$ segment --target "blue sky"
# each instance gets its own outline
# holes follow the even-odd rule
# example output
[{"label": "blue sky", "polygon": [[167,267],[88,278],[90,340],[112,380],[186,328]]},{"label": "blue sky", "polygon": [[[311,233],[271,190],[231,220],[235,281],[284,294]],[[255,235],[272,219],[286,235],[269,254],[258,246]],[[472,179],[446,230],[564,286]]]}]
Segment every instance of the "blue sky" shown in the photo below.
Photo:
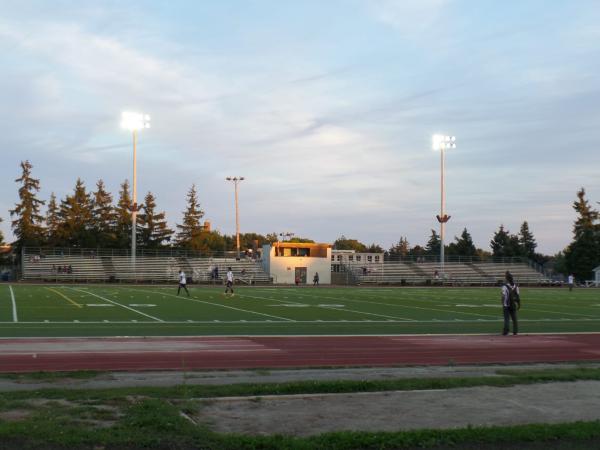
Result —
[{"label": "blue sky", "polygon": [[180,220],[188,188],[195,182],[206,217],[216,229],[229,234],[234,232],[233,191],[223,179],[230,174],[247,177],[240,187],[241,229],[263,233],[287,231],[328,243],[342,235],[388,247],[405,235],[411,244],[425,244],[439,209],[439,155],[431,150],[431,135],[437,132],[457,135],[458,148],[447,155],[447,209],[452,218],[446,231],[451,238],[467,227],[480,247],[488,248],[492,234],[501,223],[514,232],[527,219],[542,252],[554,253],[570,243],[574,213],[571,206],[578,188],[584,185],[591,201],[600,201],[600,38],[600,5],[595,1],[454,1],[450,0],[242,1],[80,1],[0,1],[0,61],[4,71],[0,80],[0,139],[2,159],[0,166],[0,229],[10,239],[9,210],[15,202],[19,161],[29,158],[42,184],[42,199],[55,192],[60,199],[71,191],[79,175],[91,189],[100,177],[115,195],[121,181],[131,177],[131,137],[118,127],[121,110],[141,110],[152,116],[152,128],[140,136],[138,192],[152,191],[173,225]]}]

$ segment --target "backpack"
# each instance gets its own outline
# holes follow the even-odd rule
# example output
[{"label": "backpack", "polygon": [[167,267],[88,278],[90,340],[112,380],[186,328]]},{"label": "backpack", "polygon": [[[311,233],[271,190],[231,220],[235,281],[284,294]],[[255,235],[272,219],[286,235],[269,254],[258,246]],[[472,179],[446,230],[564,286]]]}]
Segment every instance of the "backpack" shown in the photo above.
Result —
[{"label": "backpack", "polygon": [[520,309],[520,296],[518,292],[517,286],[515,285],[512,286],[507,284],[506,286],[508,290],[508,303],[509,307],[511,307],[515,306]]}]

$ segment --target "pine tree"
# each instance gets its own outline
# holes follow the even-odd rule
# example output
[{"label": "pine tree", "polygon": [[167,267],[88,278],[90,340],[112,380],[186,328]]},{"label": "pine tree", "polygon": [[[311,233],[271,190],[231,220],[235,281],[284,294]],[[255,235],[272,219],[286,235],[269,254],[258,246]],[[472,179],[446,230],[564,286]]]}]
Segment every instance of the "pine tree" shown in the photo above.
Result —
[{"label": "pine tree", "polygon": [[456,255],[461,256],[473,256],[477,254],[477,249],[474,244],[471,236],[465,227],[460,237],[455,237],[455,244],[454,250]]},{"label": "pine tree", "polygon": [[96,240],[96,246],[106,248],[114,247],[116,243],[116,214],[112,203],[113,201],[112,195],[106,190],[103,180],[99,180],[96,184],[96,190],[93,194],[92,207],[92,226]]},{"label": "pine tree", "polygon": [[401,236],[399,242],[390,248],[387,253],[387,258],[391,260],[397,260],[401,258],[409,255],[410,251],[410,246],[408,241],[406,237]]},{"label": "pine tree", "polygon": [[441,245],[441,241],[440,237],[436,232],[436,231],[432,229],[431,231],[431,235],[426,245],[425,250],[428,255],[439,255],[440,253]]},{"label": "pine tree", "polygon": [[187,195],[187,201],[188,205],[183,214],[183,223],[175,225],[179,231],[176,236],[176,241],[177,245],[182,247],[200,251],[202,250],[206,250],[206,246],[203,241],[202,236],[204,229],[201,223],[201,220],[205,213],[200,209],[200,205],[198,201],[196,188],[193,184]]},{"label": "pine tree", "polygon": [[60,235],[60,231],[61,221],[59,214],[59,209],[57,203],[55,194],[51,192],[50,200],[49,200],[45,219],[46,225],[46,236],[45,241],[47,246],[53,247],[61,245]]},{"label": "pine tree", "polygon": [[519,246],[521,251],[521,255],[534,260],[535,255],[535,251],[537,244],[533,235],[529,229],[528,221],[524,221],[520,228],[520,232],[518,237],[519,241]]},{"label": "pine tree", "polygon": [[38,246],[43,242],[44,234],[42,223],[44,218],[40,213],[40,207],[46,203],[35,196],[40,190],[40,186],[39,179],[35,179],[31,177],[32,164],[27,160],[21,162],[22,176],[14,181],[21,184],[18,192],[20,202],[16,204],[14,209],[10,210],[10,215],[15,218],[11,224],[16,237],[15,248],[18,255],[22,247],[27,246]]},{"label": "pine tree", "polygon": [[74,246],[82,248],[94,246],[95,240],[92,229],[92,203],[90,194],[88,193],[82,180],[78,178],[72,195],[68,195],[61,203],[60,208],[59,215],[61,222],[59,230],[62,242],[67,245]]},{"label": "pine tree", "polygon": [[131,216],[132,201],[129,190],[129,183],[126,179],[121,185],[121,189],[119,193],[119,199],[116,207],[114,211],[115,215],[115,246],[118,248],[129,248],[130,246],[131,237],[132,215]]},{"label": "pine tree", "polygon": [[167,224],[165,212],[155,213],[156,203],[155,198],[151,192],[148,192],[145,197],[143,211],[138,217],[140,226],[139,239],[141,246],[151,249],[155,249],[163,246],[165,242],[169,242],[173,234],[173,230],[169,229]]},{"label": "pine tree", "polygon": [[577,194],[577,200],[573,203],[573,207],[578,215],[573,228],[574,240],[567,248],[565,252],[566,265],[569,272],[574,273],[578,279],[583,280],[591,279],[593,269],[600,264],[600,224],[597,223],[600,217],[600,213],[591,207],[585,197],[585,190],[582,188]]},{"label": "pine tree", "polygon": [[514,257],[522,255],[519,242],[519,238],[517,235],[513,235],[507,230],[505,230],[503,225],[500,225],[499,230],[494,235],[490,245],[494,257]]}]

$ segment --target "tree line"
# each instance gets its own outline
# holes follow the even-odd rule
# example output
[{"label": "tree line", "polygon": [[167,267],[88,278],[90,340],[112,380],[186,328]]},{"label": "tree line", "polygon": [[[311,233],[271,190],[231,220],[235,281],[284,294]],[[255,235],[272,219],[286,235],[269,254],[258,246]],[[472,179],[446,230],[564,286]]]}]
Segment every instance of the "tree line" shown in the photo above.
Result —
[{"label": "tree line", "polygon": [[[476,247],[469,231],[465,227],[460,236],[455,236],[454,241],[444,245],[445,256],[460,256],[485,258],[490,256],[499,257],[523,257],[541,261],[546,257],[535,252],[537,244],[526,220],[522,225],[518,234],[512,234],[501,225],[494,234],[490,243],[491,252]],[[425,246],[417,245],[411,246],[406,237],[401,236],[398,242],[385,251],[381,246],[374,244],[368,246],[354,239],[350,239],[342,236],[334,242],[334,248],[342,250],[354,250],[358,252],[376,252],[385,254],[385,258],[391,260],[405,257],[440,256],[441,240],[439,233],[432,229],[431,234]]]},{"label": "tree line", "polygon": [[[77,179],[72,192],[59,201],[53,192],[47,202],[38,198],[40,190],[40,180],[32,176],[32,165],[28,160],[20,163],[21,176],[14,181],[18,184],[18,203],[10,210],[11,224],[16,240],[13,245],[17,255],[23,247],[126,248],[130,248],[133,204],[128,180],[121,183],[116,203],[102,180],[98,180],[94,190],[89,191],[81,179]],[[165,212],[158,209],[155,195],[151,191],[146,194],[142,204],[137,206],[139,212],[137,216],[137,246],[142,249],[159,249],[175,247],[209,253],[234,250],[236,243],[235,236],[223,235],[217,231],[208,230],[202,222],[205,213],[201,208],[196,187],[192,185],[187,194],[186,207],[183,212],[181,222],[176,224],[175,229],[169,227]],[[255,233],[245,233],[240,235],[241,248],[252,248],[257,241],[259,246],[277,240],[276,232],[265,236]],[[0,245],[4,239],[0,233]]]},{"label": "tree line", "polygon": [[[28,160],[20,162],[21,176],[14,181],[18,184],[18,203],[10,210],[11,224],[16,240],[12,245],[18,255],[24,247],[130,248],[133,204],[128,181],[121,183],[116,203],[102,180],[98,180],[94,190],[89,191],[81,179],[77,179],[72,192],[59,201],[52,192],[47,202],[38,198],[41,182],[32,176],[32,165]],[[579,279],[591,279],[593,269],[600,264],[600,212],[592,207],[585,196],[585,189],[581,187],[572,206],[577,215],[573,228],[573,240],[565,249],[552,257],[536,253],[537,243],[527,221],[523,222],[518,233],[513,234],[501,224],[492,237],[489,251],[476,247],[468,230],[464,228],[461,234],[444,247],[447,256],[496,257],[525,257],[542,264],[550,262],[559,273],[574,273]],[[196,187],[192,185],[187,194],[186,205],[181,221],[172,230],[168,224],[165,213],[157,207],[156,198],[152,192],[147,192],[137,214],[137,246],[142,249],[158,249],[175,247],[209,253],[235,250],[235,235],[227,235],[205,228],[202,222],[205,213],[201,208]],[[405,236],[387,250],[376,244],[367,245],[343,235],[334,242],[334,249],[384,253],[387,259],[410,256],[440,255],[440,235],[432,229],[427,244],[411,246]],[[277,234],[242,233],[240,237],[240,246],[244,249],[278,241]],[[310,239],[295,237],[292,242],[315,242]],[[4,245],[4,237],[0,231],[0,245]]]}]

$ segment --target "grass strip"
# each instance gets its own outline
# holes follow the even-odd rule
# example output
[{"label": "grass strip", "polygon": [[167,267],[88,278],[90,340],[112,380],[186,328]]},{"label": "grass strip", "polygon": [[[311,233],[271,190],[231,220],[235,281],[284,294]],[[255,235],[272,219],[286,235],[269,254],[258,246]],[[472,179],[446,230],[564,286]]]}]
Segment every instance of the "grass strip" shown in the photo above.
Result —
[{"label": "grass strip", "polygon": [[552,382],[565,382],[583,380],[600,380],[600,368],[582,368],[535,370],[524,370],[502,369],[496,371],[496,375],[490,376],[455,378],[409,378],[378,380],[342,380],[320,381],[300,381],[280,383],[246,383],[223,385],[198,385],[184,384],[171,387],[131,387],[125,388],[73,390],[56,388],[27,391],[4,392],[0,394],[0,400],[15,400],[31,398],[62,399],[73,401],[84,399],[117,399],[127,395],[161,399],[175,399],[275,395],[371,392],[413,390],[448,389],[482,386],[505,387],[519,385]]},{"label": "grass strip", "polygon": [[133,403],[127,410],[121,421],[113,427],[101,429],[86,428],[62,415],[48,411],[19,422],[0,422],[0,441],[4,450],[36,448],[68,449],[117,448],[121,449],[154,448],[184,449],[198,448],[219,450],[224,449],[287,449],[293,450],[324,449],[342,450],[351,449],[388,449],[443,448],[514,449],[542,448],[546,449],[553,448],[598,448],[592,444],[600,443],[600,422],[578,422],[567,424],[541,425],[528,425],[505,427],[474,427],[446,430],[426,430],[395,432],[339,432],[304,438],[277,435],[273,436],[256,436],[226,435],[214,433],[203,427],[194,425],[180,416],[178,409],[167,401],[155,399],[144,399]]}]

